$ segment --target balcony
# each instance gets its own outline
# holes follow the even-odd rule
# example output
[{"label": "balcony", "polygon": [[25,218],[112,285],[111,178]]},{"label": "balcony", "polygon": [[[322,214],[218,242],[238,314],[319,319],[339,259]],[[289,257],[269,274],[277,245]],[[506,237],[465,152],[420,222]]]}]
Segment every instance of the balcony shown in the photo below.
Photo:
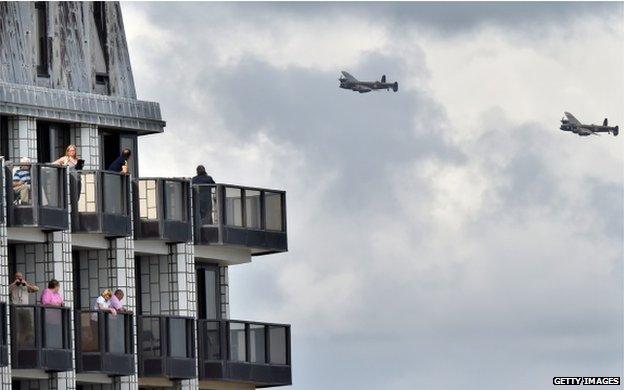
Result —
[{"label": "balcony", "polygon": [[[18,165],[6,165],[5,170],[5,176],[7,192],[7,211],[9,227],[37,227],[43,230],[63,230],[68,228],[67,181],[66,168],[48,164],[39,164],[23,163]],[[19,176],[23,177],[30,175],[30,180],[24,182],[12,181]]]},{"label": "balcony", "polygon": [[187,242],[191,240],[190,204],[189,200],[190,188],[189,181],[185,179],[143,178],[134,181],[134,207],[135,239],[146,239],[159,240],[169,243],[176,243]]},{"label": "balcony", "polygon": [[8,364],[8,356],[7,319],[7,304],[4,302],[0,302],[0,367],[7,366]]},{"label": "balcony", "polygon": [[200,380],[236,381],[252,383],[257,387],[266,387],[288,385],[292,384],[290,360],[290,325],[274,324],[232,320],[198,320],[199,342],[199,368]]},{"label": "balcony", "polygon": [[112,376],[127,376],[135,373],[135,368],[133,350],[133,315],[128,313],[119,313],[114,316],[106,312],[86,310],[75,312],[76,372],[93,372],[102,373]]},{"label": "balcony", "polygon": [[138,347],[139,377],[162,377],[172,379],[188,379],[196,377],[196,366],[194,332],[194,319],[186,317],[172,316],[145,315],[138,317]]},{"label": "balcony", "polygon": [[61,307],[34,305],[10,305],[11,329],[11,363],[13,369],[41,369],[47,371],[63,371],[72,370],[72,352],[70,342],[70,308]]},{"label": "balcony", "polygon": [[72,231],[76,233],[98,233],[110,238],[129,236],[131,231],[130,198],[130,176],[114,172],[91,170],[78,171],[70,174],[72,211]]},{"label": "balcony", "polygon": [[285,192],[281,191],[221,184],[202,184],[193,186],[195,229],[195,245],[221,245],[243,247],[249,248],[252,255],[261,255],[287,251],[286,214]]}]

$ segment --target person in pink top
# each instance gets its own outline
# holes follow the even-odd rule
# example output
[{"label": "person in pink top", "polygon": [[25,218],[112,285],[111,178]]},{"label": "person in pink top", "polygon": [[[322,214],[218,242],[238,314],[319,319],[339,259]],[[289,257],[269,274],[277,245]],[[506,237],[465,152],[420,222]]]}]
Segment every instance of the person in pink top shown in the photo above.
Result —
[{"label": "person in pink top", "polygon": [[63,306],[63,298],[60,293],[60,284],[57,280],[53,279],[48,283],[48,288],[44,290],[41,296],[41,304],[44,305],[59,306]]}]

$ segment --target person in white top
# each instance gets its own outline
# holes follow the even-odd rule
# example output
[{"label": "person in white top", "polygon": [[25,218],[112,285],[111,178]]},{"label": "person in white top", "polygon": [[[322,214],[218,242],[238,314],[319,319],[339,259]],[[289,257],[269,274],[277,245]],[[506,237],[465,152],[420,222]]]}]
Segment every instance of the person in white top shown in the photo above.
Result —
[{"label": "person in white top", "polygon": [[26,281],[26,280],[21,272],[16,272],[14,275],[14,281],[9,285],[9,289],[11,301],[11,303],[21,305],[29,305],[29,294],[39,291],[39,287]]},{"label": "person in white top", "polygon": [[102,311],[109,312],[113,315],[117,315],[117,311],[111,307],[109,302],[112,296],[111,290],[105,289],[97,298],[94,305],[94,310],[98,311]]}]

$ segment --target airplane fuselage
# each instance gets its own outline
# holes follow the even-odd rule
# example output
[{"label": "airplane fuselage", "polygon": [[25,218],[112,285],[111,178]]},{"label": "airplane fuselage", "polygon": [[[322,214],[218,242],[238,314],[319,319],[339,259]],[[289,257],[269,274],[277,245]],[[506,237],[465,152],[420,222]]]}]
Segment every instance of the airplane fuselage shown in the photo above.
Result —
[{"label": "airplane fuselage", "polygon": [[339,79],[340,83],[339,87],[343,89],[347,89],[361,93],[369,92],[375,90],[392,90],[397,93],[398,89],[398,82],[391,83],[385,82],[385,74],[380,81],[359,81],[349,74],[343,71],[344,76]]},{"label": "airplane fuselage", "polygon": [[619,132],[619,126],[609,126],[595,125],[593,124],[589,125],[581,124],[581,125],[570,123],[566,121],[562,121],[562,125],[560,126],[560,130],[565,131],[571,132],[580,136],[588,136],[594,133],[598,133],[602,132],[607,133],[611,133],[617,136]]}]

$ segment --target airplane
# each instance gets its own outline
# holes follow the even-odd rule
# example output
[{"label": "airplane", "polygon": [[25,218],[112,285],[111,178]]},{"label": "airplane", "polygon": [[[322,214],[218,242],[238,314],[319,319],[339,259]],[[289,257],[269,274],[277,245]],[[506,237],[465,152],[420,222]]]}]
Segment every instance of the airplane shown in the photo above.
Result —
[{"label": "airplane", "polygon": [[359,81],[346,71],[341,72],[344,77],[339,78],[340,84],[339,88],[348,89],[362,93],[371,92],[369,91],[376,90],[385,89],[389,91],[391,88],[394,92],[398,92],[398,82],[390,83],[386,83],[386,76],[382,74],[381,80],[372,82],[366,81]]},{"label": "airplane", "polygon": [[617,136],[619,132],[619,126],[608,126],[608,120],[606,117],[604,120],[602,126],[593,124],[589,125],[583,124],[578,120],[569,112],[565,112],[565,117],[561,119],[561,123],[560,130],[566,131],[570,131],[580,136],[599,135],[598,132],[604,132],[613,133],[614,136]]}]

